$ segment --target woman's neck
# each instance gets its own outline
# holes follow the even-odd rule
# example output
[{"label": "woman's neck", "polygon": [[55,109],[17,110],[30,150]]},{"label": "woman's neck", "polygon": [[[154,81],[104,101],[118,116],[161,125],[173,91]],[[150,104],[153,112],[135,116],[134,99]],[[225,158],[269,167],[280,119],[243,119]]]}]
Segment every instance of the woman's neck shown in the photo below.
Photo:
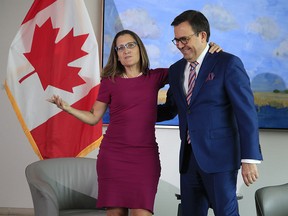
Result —
[{"label": "woman's neck", "polygon": [[141,72],[139,67],[132,67],[134,68],[125,67],[125,72],[123,73],[123,77],[125,76],[127,78],[132,78],[137,77],[143,74],[141,73],[143,72]]},{"label": "woman's neck", "polygon": [[123,73],[122,76],[124,78],[133,78],[141,76],[143,73],[141,72],[136,74],[135,72],[135,74]]}]

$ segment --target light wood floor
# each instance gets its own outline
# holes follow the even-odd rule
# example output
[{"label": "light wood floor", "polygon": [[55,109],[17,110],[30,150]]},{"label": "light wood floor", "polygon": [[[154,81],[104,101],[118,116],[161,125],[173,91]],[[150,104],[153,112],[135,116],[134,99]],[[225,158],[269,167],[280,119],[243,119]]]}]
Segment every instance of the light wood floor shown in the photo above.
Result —
[{"label": "light wood floor", "polygon": [[0,216],[34,216],[34,210],[31,208],[14,208],[0,207]]}]

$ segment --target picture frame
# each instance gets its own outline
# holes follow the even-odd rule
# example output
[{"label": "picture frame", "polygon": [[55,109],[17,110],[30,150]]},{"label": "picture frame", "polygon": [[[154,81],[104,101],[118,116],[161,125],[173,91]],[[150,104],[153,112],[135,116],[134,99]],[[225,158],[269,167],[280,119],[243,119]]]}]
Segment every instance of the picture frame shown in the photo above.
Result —
[{"label": "picture frame", "polygon": [[[255,106],[257,110],[260,129],[288,129],[288,37],[288,4],[283,1],[277,1],[263,0],[261,4],[253,3],[253,7],[251,7],[251,2],[243,1],[238,2],[226,0],[220,0],[216,2],[211,0],[195,1],[192,2],[176,0],[168,2],[164,0],[160,0],[156,1],[148,0],[143,1],[139,0],[130,1],[120,0],[104,0],[103,5],[104,9],[103,30],[103,47],[102,66],[106,64],[109,54],[112,41],[116,33],[121,30],[126,29],[132,30],[138,34],[142,40],[147,50],[150,61],[151,68],[168,67],[173,63],[182,57],[179,51],[171,41],[174,37],[173,28],[170,24],[177,15],[188,9],[200,10],[209,19],[211,35],[210,40],[218,44],[226,51],[240,57],[250,78],[252,91],[253,91],[255,102]],[[156,125],[167,126],[178,126],[178,116],[172,120],[159,123]],[[159,91],[159,103],[165,102],[165,94],[169,86],[167,85]],[[103,123],[109,124],[109,113],[106,113],[103,119]]]}]

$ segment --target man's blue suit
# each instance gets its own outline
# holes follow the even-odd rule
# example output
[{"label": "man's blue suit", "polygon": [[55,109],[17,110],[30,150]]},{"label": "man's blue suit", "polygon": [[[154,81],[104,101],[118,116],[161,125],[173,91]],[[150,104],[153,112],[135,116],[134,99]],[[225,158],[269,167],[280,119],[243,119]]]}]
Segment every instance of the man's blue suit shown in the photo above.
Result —
[{"label": "man's blue suit", "polygon": [[[193,160],[200,170],[207,174],[237,171],[240,167],[241,163],[241,159],[247,159],[262,160],[261,150],[259,143],[257,115],[252,91],[251,91],[249,78],[240,59],[233,55],[225,52],[221,52],[212,54],[208,52],[203,61],[195,83],[190,104],[187,106],[185,89],[183,88],[184,76],[184,72],[187,62],[184,58],[178,61],[169,68],[169,83],[170,87],[167,93],[167,99],[166,103],[158,107],[158,121],[168,120],[178,113],[181,144],[179,162],[181,177],[185,177],[185,173],[190,166],[191,154],[193,155]],[[187,129],[188,128],[192,147],[187,144]],[[216,194],[218,201],[221,202],[221,194]],[[181,187],[181,191],[186,189]]]}]

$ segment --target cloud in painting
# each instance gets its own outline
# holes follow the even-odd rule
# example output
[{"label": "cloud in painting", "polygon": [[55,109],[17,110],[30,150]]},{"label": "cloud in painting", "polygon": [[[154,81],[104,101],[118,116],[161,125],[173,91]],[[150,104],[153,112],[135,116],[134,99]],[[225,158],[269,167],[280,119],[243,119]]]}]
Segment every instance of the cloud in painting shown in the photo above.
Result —
[{"label": "cloud in painting", "polygon": [[152,68],[159,67],[160,64],[159,63],[161,55],[161,52],[159,48],[160,47],[156,47],[158,46],[151,44],[147,44],[149,45],[145,45],[146,49],[150,62],[150,66],[154,67]]},{"label": "cloud in painting", "polygon": [[171,42],[169,41],[168,45],[167,48],[168,46],[168,50],[172,55],[176,55],[181,53],[180,52],[176,46],[172,43],[172,40]]},{"label": "cloud in painting", "polygon": [[202,12],[207,18],[209,20],[210,26],[216,29],[223,31],[228,31],[232,29],[236,29],[237,28],[237,24],[232,14],[228,12],[225,8],[218,5],[207,4],[203,7]]},{"label": "cloud in painting", "polygon": [[288,56],[288,39],[285,40],[280,43],[280,44],[274,51],[275,56],[279,57],[283,57],[287,58]]},{"label": "cloud in painting", "polygon": [[121,23],[123,25],[124,29],[128,29],[133,31],[137,33],[142,39],[145,38],[158,38],[160,33],[160,30],[156,22],[145,10],[136,8],[132,8],[134,9],[129,9],[119,14],[119,18],[121,19],[116,22],[116,25],[120,24]]},{"label": "cloud in painting", "polygon": [[159,58],[161,53],[159,47],[156,47],[158,46],[151,44],[147,44],[149,45],[145,45],[147,52],[148,56],[150,57],[148,58],[152,58],[156,59]]},{"label": "cloud in painting", "polygon": [[279,35],[279,28],[276,22],[271,18],[266,16],[267,17],[259,17],[253,22],[248,26],[248,30],[253,33],[259,34],[263,39],[268,40],[272,40],[278,37]]}]

